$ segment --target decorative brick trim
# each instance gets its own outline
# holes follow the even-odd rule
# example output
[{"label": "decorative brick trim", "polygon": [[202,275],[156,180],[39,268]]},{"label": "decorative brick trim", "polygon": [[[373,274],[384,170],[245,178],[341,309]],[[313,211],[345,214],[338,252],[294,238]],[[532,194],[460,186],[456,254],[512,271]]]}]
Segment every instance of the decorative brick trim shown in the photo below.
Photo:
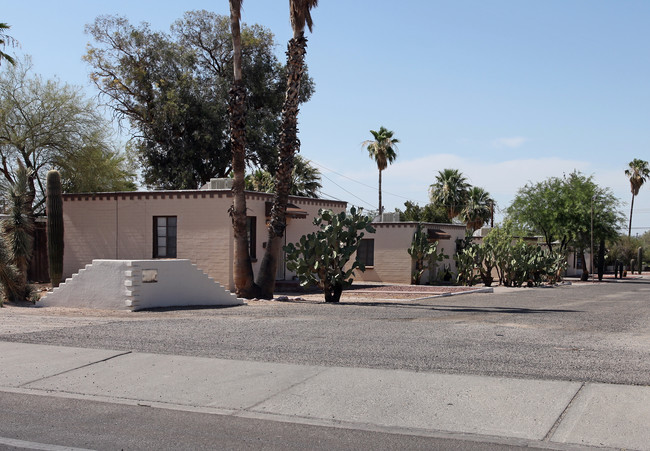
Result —
[{"label": "decorative brick trim", "polygon": [[[94,193],[69,193],[63,194],[63,198],[64,202],[84,201],[108,201],[121,199],[126,200],[172,199],[191,198],[219,198],[232,198],[232,190],[202,190],[148,191],[118,192]],[[293,196],[289,196],[289,201],[294,204],[299,205],[308,205],[319,206],[323,208],[345,208],[348,202],[325,199],[316,199]],[[272,200],[274,195],[270,193],[262,193],[246,191],[246,196],[247,200]]]}]

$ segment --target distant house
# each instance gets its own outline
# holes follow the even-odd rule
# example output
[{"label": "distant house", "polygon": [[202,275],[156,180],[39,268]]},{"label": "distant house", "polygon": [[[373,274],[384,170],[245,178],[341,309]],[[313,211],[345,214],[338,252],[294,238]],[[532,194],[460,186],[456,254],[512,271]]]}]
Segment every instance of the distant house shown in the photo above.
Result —
[{"label": "distant house", "polygon": [[[417,222],[395,222],[376,222],[372,224],[376,230],[376,234],[367,234],[362,241],[358,254],[361,260],[366,266],[366,272],[356,272],[355,281],[392,283],[402,283],[407,284],[411,282],[411,276],[414,269],[414,264],[408,251],[418,224]],[[450,257],[438,263],[437,271],[442,271],[446,265],[453,273],[456,269],[453,256],[456,252],[457,240],[462,240],[465,236],[466,226],[462,224],[421,223],[421,228],[428,234],[430,242],[438,242],[437,249]],[[423,283],[430,278],[426,270],[422,277]]]},{"label": "distant house", "polygon": [[[94,259],[151,259],[180,258],[187,259],[230,290],[234,290],[233,271],[233,232],[229,209],[232,204],[232,192],[228,186],[220,189],[82,194],[64,194],[63,199],[63,211],[65,232],[64,277],[69,277]],[[286,242],[296,242],[303,235],[315,230],[312,220],[321,208],[331,209],[338,213],[346,210],[347,202],[290,196],[285,237]],[[247,192],[248,223],[251,255],[253,260],[253,269],[257,273],[264,251],[267,235],[266,223],[270,216],[272,194]],[[292,279],[293,275],[281,261],[277,276],[278,280]]]}]

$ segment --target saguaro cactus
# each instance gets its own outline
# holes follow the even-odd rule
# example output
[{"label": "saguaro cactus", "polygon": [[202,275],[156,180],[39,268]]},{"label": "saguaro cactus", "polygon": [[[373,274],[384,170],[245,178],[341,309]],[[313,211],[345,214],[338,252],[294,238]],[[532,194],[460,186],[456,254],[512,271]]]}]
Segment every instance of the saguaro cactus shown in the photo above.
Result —
[{"label": "saguaro cactus", "polygon": [[46,198],[47,226],[48,259],[49,267],[49,273],[52,287],[58,287],[61,280],[63,269],[64,236],[63,213],[63,207],[61,181],[59,172],[55,170],[50,170],[47,175]]}]

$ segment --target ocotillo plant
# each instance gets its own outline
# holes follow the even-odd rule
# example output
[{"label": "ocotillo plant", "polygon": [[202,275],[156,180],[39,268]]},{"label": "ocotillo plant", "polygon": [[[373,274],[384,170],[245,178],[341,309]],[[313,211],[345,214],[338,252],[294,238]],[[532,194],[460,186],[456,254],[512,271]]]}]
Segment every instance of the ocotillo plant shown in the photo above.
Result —
[{"label": "ocotillo plant", "polygon": [[49,273],[52,287],[58,287],[61,280],[63,269],[64,236],[63,213],[63,208],[61,181],[59,172],[55,170],[50,170],[47,175],[46,198],[47,224],[47,235],[48,253]]}]

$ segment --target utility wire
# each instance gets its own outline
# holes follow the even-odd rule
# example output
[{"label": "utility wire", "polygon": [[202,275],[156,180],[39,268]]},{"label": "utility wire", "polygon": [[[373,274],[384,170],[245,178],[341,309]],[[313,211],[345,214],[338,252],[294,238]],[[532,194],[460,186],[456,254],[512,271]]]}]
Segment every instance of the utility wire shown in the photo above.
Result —
[{"label": "utility wire", "polygon": [[349,191],[338,184],[324,174],[320,174],[327,179],[335,185],[350,195],[354,197],[372,208],[375,208],[375,206],[368,202],[355,195],[355,194]]},{"label": "utility wire", "polygon": [[[376,191],[378,191],[378,188],[364,183],[342,174],[329,168],[328,168],[321,164],[313,160],[307,160],[310,162],[318,166],[339,176]],[[410,201],[411,199],[403,196],[392,193],[382,190],[382,194],[386,194],[401,198]],[[329,177],[328,180],[333,181]]]}]

